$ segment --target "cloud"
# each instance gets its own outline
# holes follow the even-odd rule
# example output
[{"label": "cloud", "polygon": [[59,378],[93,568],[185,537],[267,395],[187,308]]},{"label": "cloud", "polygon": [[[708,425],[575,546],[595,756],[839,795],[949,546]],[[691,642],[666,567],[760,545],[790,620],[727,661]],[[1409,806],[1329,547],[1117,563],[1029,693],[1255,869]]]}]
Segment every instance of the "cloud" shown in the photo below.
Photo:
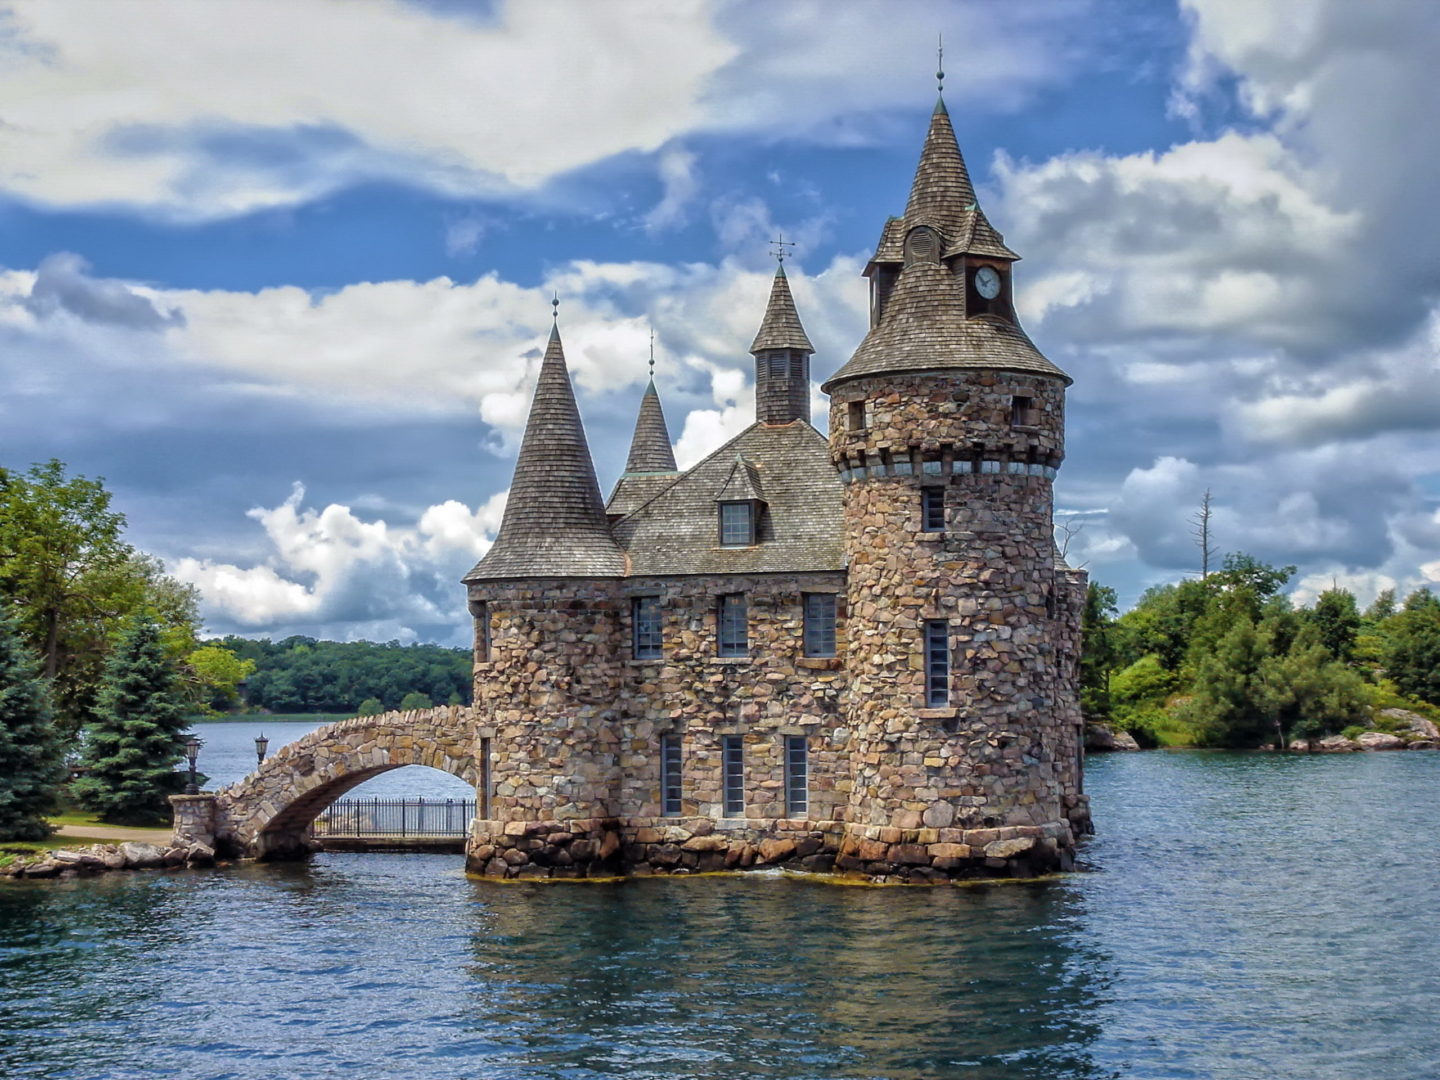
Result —
[{"label": "cloud", "polygon": [[474,511],[453,500],[427,508],[413,526],[391,526],[383,520],[364,521],[347,506],[332,504],[318,510],[304,505],[305,491],[299,483],[279,506],[249,510],[248,516],[261,524],[271,551],[264,561],[248,566],[191,557],[171,561],[170,573],[201,590],[204,623],[213,634],[227,632],[347,636],[364,626],[366,635],[405,640],[440,640],[459,643],[469,639],[468,622],[459,577],[487,550],[499,525],[507,493],[500,492]]},{"label": "cloud", "polygon": [[1005,108],[1075,65],[1091,2],[1038,0],[1002,13],[983,3],[841,4],[652,0],[628,4],[498,2],[484,19],[394,0],[296,0],[266,6],[263,20],[245,0],[213,0],[200,14],[188,0],[150,0],[141,31],[127,6],[50,0],[0,6],[0,99],[8,103],[0,135],[0,190],[46,207],[104,207],[187,221],[215,219],[315,200],[349,185],[372,181],[416,185],[452,197],[526,198],[555,178],[621,154],[656,155],[667,193],[652,215],[652,228],[668,227],[682,210],[693,175],[675,141],[700,133],[808,132],[817,142],[864,142],[928,82],[922,47],[941,25],[969,40],[969,59],[952,83],[954,99]]},{"label": "cloud", "polygon": [[47,256],[37,267],[29,294],[19,302],[36,317],[44,317],[62,310],[84,321],[143,330],[154,330],[184,325],[183,315],[177,310],[161,313],[152,299],[123,282],[111,279],[97,279],[88,274],[89,264],[79,256],[65,251]]},{"label": "cloud", "polygon": [[699,190],[699,180],[695,167],[698,159],[696,155],[678,146],[666,148],[658,157],[658,171],[663,187],[662,200],[645,215],[644,222],[647,231],[656,232],[682,225],[686,219],[686,211]]}]

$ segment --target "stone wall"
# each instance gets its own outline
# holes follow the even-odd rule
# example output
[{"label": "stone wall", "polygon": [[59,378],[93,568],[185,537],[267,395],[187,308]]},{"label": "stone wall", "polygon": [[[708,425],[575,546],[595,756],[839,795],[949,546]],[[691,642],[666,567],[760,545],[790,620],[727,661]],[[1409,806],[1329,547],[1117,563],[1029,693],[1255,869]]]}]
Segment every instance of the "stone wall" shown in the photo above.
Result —
[{"label": "stone wall", "polygon": [[[854,380],[837,388],[831,403],[832,454],[845,479],[845,531],[849,547],[850,677],[842,712],[852,728],[857,767],[849,820],[868,827],[957,829],[1038,828],[1062,850],[1069,847],[1071,814],[1079,805],[1079,755],[1073,646],[1078,645],[1078,617],[1068,579],[1054,568],[1050,479],[1063,456],[1063,386],[1058,379],[978,371]],[[947,622],[952,662],[948,704],[933,708],[926,700],[923,626],[932,619]],[[921,487],[943,491],[945,529],[928,531],[921,519]],[[865,428],[849,427],[854,401],[865,401]],[[1014,396],[1030,399],[1029,411],[1017,419],[1011,407]]]}]

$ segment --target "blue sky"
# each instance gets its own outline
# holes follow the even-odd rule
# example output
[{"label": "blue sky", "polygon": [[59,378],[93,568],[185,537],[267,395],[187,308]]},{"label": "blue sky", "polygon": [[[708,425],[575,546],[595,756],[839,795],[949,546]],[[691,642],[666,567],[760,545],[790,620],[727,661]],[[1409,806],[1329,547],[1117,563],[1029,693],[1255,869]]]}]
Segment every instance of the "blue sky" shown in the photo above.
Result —
[{"label": "blue sky", "polygon": [[1068,456],[1056,493],[1072,556],[1126,600],[1198,566],[1187,519],[1210,488],[1218,546],[1297,566],[1298,600],[1338,580],[1362,594],[1440,582],[1439,266],[1433,196],[1440,154],[1430,70],[1440,47],[1440,7],[1421,0],[1178,0],[851,2],[448,2],[227,0],[133,5],[0,0],[0,463],[15,468],[54,456],[108,482],[137,542],[201,590],[211,631],[463,642],[467,635],[459,577],[485,548],[498,523],[554,291],[602,487],[613,483],[643,386],[649,329],[656,330],[660,386],[682,463],[696,460],[751,418],[748,344],[764,308],[776,229],[798,242],[788,267],[821,380],[847,359],[865,329],[863,265],[888,214],[900,213],[934,96],[934,35],[945,34],[946,99],[988,214],[1017,251],[1021,318],[1044,352],[1072,374]]}]

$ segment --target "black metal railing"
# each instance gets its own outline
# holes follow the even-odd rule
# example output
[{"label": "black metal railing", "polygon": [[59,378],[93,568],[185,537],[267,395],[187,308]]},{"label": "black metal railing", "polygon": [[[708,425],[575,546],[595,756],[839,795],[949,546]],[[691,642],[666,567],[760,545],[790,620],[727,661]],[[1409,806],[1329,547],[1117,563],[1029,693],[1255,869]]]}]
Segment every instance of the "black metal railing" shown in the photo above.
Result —
[{"label": "black metal railing", "polygon": [[452,799],[440,800],[413,799],[389,800],[375,799],[339,799],[317,817],[312,824],[312,834],[319,837],[394,837],[439,838],[466,836],[476,808],[475,800]]}]

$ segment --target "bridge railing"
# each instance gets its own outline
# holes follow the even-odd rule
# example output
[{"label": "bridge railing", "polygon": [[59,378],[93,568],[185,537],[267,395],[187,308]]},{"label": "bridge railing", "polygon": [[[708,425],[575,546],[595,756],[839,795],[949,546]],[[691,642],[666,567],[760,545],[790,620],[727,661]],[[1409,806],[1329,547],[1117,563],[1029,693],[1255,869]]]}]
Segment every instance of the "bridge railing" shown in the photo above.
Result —
[{"label": "bridge railing", "polygon": [[465,837],[476,808],[475,800],[453,799],[372,799],[339,799],[321,813],[311,825],[311,833],[318,837],[358,837],[362,838],[403,837],[426,838]]}]

